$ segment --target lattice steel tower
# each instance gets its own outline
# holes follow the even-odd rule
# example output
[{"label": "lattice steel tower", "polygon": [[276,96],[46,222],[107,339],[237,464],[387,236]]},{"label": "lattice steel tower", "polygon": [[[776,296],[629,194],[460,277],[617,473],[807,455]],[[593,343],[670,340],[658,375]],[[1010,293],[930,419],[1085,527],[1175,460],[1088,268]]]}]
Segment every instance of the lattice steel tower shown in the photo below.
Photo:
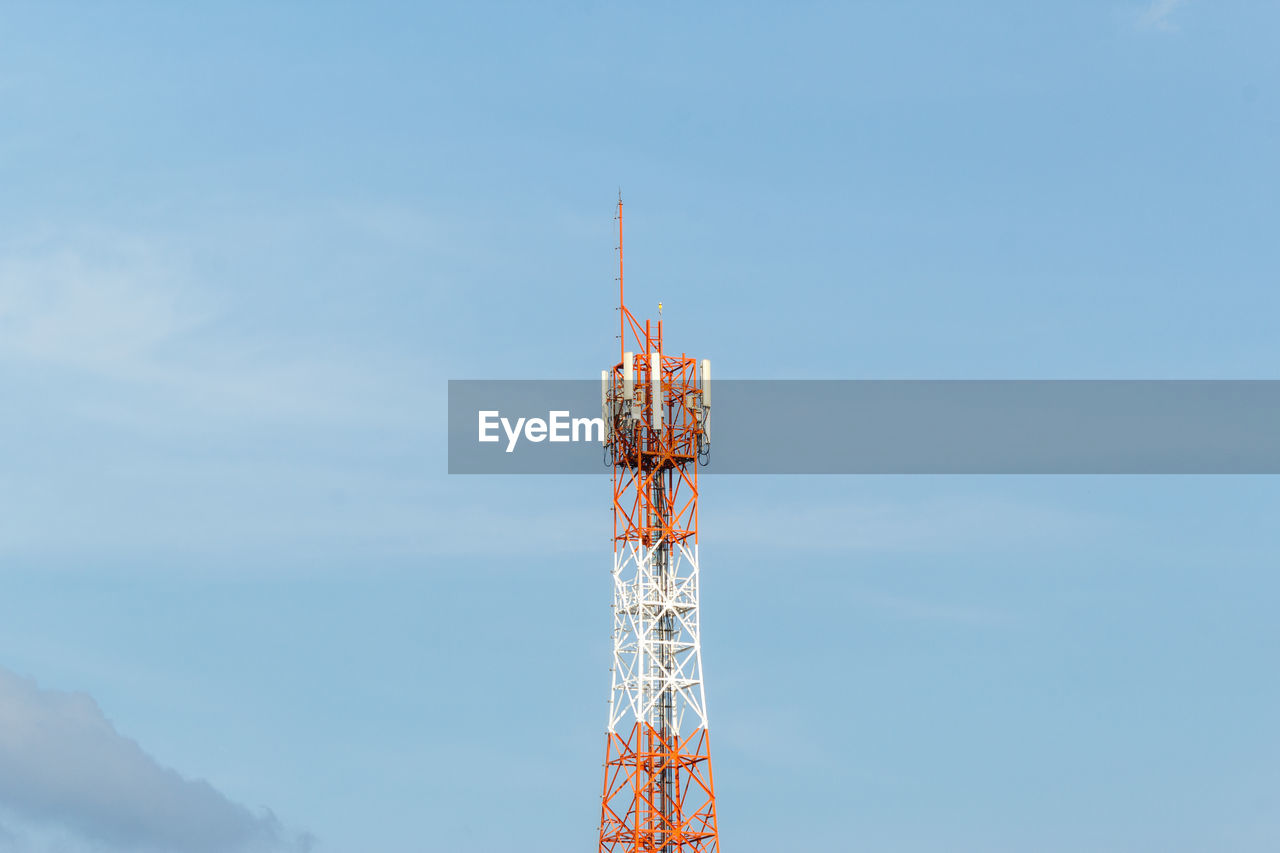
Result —
[{"label": "lattice steel tower", "polygon": [[675,853],[719,850],[700,648],[698,529],[698,468],[710,454],[710,361],[663,353],[662,322],[640,324],[626,307],[623,288],[622,201],[618,198],[620,361],[602,374],[602,412],[605,423],[606,456],[613,470],[614,559],[613,564],[613,660],[599,844],[600,852]]}]

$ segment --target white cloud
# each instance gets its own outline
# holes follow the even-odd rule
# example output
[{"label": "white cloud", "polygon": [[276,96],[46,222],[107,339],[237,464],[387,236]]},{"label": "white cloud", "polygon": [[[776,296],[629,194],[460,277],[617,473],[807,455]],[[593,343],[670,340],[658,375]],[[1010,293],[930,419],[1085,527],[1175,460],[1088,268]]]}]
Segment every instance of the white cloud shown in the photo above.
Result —
[{"label": "white cloud", "polygon": [[1139,13],[1137,21],[1140,28],[1168,31],[1177,29],[1176,23],[1173,19],[1174,13],[1181,7],[1186,6],[1187,0],[1151,0],[1148,6]]},{"label": "white cloud", "polygon": [[[41,688],[34,681],[0,668],[0,808],[40,837],[62,834],[107,849],[164,853],[242,853],[309,849],[309,836],[288,837],[270,812],[256,813],[226,797],[205,781],[188,779],[150,758],[136,742],[121,735],[88,695]],[[0,843],[24,849],[22,827],[10,822]]]},{"label": "white cloud", "polygon": [[79,247],[64,245],[24,254],[9,252],[0,257],[0,345],[4,354],[75,367],[109,375],[135,375],[144,368],[156,348],[184,332],[197,328],[206,317],[185,301],[183,289],[177,286],[177,275],[150,246],[135,241],[113,240],[111,246]]},{"label": "white cloud", "polygon": [[1097,530],[1099,520],[1054,507],[979,496],[957,497],[911,501],[776,507],[750,512],[729,505],[702,510],[703,519],[713,516],[703,541],[727,544],[837,552],[937,553],[965,549],[1018,547]]},{"label": "white cloud", "polygon": [[[715,736],[718,741],[739,751],[752,762],[797,773],[831,773],[839,769],[829,746],[815,730],[812,707],[758,701],[740,707],[717,724]],[[787,738],[777,738],[777,732],[787,732]]]},{"label": "white cloud", "polygon": [[382,422],[404,416],[404,389],[424,382],[418,366],[383,358],[372,352],[340,352],[323,342],[300,343],[280,334],[255,337],[228,329],[225,321],[232,309],[217,286],[197,284],[177,253],[153,242],[119,234],[80,231],[0,246],[0,360],[26,371],[51,368],[88,381],[90,392],[76,397],[77,411],[101,420],[142,428],[179,417],[218,418],[248,423],[267,421]]},{"label": "white cloud", "polygon": [[962,627],[990,627],[1009,621],[1007,616],[992,609],[952,603],[946,603],[872,590],[860,590],[853,595],[854,604],[864,606],[903,621],[939,625],[948,625]]}]

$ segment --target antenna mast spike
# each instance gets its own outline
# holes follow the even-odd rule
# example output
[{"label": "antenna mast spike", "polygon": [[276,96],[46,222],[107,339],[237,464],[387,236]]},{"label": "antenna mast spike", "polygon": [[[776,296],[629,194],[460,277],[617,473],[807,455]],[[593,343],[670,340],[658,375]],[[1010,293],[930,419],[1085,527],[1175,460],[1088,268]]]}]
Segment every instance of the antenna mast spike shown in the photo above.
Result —
[{"label": "antenna mast spike", "polygon": [[621,191],[619,188],[617,205],[619,272],[619,316],[620,332],[619,336],[620,356],[626,350],[625,331],[625,317],[626,311],[624,293],[623,270],[623,205]]}]

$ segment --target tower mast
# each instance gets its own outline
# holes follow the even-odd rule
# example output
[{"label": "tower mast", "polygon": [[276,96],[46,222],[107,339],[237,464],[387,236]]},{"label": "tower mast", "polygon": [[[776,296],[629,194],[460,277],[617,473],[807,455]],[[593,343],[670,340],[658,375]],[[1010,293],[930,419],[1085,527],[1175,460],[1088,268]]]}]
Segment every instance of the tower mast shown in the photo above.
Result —
[{"label": "tower mast", "polygon": [[621,361],[602,373],[602,405],[606,426],[605,444],[613,475],[614,556],[613,565],[613,660],[599,844],[600,853],[677,853],[719,850],[700,644],[698,532],[698,470],[709,454],[710,362],[662,353],[662,324],[639,323],[626,307],[622,281],[622,201],[618,198]]},{"label": "tower mast", "polygon": [[617,206],[618,238],[618,254],[619,272],[618,276],[619,290],[619,316],[620,332],[619,336],[620,358],[622,358],[626,348],[625,328],[627,312],[625,305],[623,268],[623,206],[621,190],[619,190]]}]

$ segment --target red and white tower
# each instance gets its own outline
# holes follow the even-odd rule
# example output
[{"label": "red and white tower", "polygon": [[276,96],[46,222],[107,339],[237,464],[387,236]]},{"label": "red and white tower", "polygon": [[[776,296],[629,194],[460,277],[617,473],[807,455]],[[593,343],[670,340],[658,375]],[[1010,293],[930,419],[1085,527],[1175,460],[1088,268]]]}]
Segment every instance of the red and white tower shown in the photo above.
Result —
[{"label": "red and white tower", "polygon": [[640,324],[626,307],[623,290],[622,201],[618,200],[619,260],[620,361],[601,375],[606,451],[613,470],[614,559],[613,564],[613,660],[599,844],[600,851],[660,853],[719,850],[700,645],[698,527],[698,469],[710,453],[710,361],[663,353],[662,322]]}]

